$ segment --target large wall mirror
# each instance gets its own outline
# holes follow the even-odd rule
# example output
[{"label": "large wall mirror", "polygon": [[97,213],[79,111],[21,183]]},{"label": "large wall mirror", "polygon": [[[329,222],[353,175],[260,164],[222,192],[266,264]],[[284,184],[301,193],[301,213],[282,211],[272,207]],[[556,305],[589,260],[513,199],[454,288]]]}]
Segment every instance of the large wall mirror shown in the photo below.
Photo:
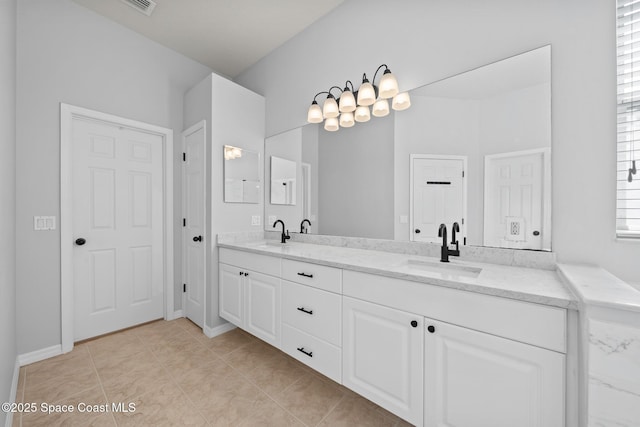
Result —
[{"label": "large wall mirror", "polygon": [[[265,153],[277,153],[299,164],[297,198],[307,200],[308,206],[289,206],[279,211],[265,202],[266,216],[285,220],[289,229],[295,232],[304,218],[311,219],[313,233],[332,235],[436,242],[439,223],[445,223],[449,229],[454,221],[460,224],[461,244],[541,250],[551,250],[551,127],[550,46],[546,46],[420,87],[410,91],[412,106],[407,110],[334,132],[327,132],[317,125],[307,125],[266,139]],[[305,168],[311,171],[304,179]]]}]

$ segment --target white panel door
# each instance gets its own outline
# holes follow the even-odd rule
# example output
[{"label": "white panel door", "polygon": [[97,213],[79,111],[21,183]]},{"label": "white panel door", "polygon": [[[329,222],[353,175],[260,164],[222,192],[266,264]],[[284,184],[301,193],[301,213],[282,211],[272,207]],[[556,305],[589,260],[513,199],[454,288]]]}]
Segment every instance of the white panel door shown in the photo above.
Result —
[{"label": "white panel door", "polygon": [[249,332],[270,344],[279,347],[280,343],[280,292],[281,284],[279,278],[247,270],[244,275],[244,287],[245,310],[246,316],[245,329]]},{"label": "white panel door", "polygon": [[223,318],[239,327],[244,327],[243,285],[244,271],[236,267],[221,263],[219,266],[219,315]]},{"label": "white panel door", "polygon": [[463,183],[464,159],[413,158],[413,175],[412,179],[413,187],[412,228],[411,233],[414,241],[433,242],[442,242],[437,233],[441,224],[445,224],[450,232],[453,223],[457,222],[460,227],[459,237],[466,235],[463,222],[464,214],[464,188]]},{"label": "white panel door", "polygon": [[565,356],[560,353],[433,320],[425,319],[426,328],[433,327],[433,333],[427,328],[425,339],[424,377],[425,384],[424,427],[564,427],[564,370]]},{"label": "white panel door", "polygon": [[206,249],[204,237],[206,232],[205,185],[206,174],[205,165],[205,146],[206,141],[205,132],[205,122],[201,122],[182,133],[184,155],[183,160],[183,198],[182,202],[183,214],[183,282],[186,288],[185,303],[185,316],[202,328],[204,327],[205,303],[206,265],[205,261]]},{"label": "white panel door", "polygon": [[347,297],[343,297],[343,384],[384,408],[415,425],[422,425],[423,407],[423,318],[416,315]]},{"label": "white panel door", "polygon": [[73,234],[76,241],[74,252],[74,340],[81,340],[163,317],[164,287],[163,258],[164,254],[163,181],[163,140],[160,136],[104,123],[75,119],[73,123]]},{"label": "white panel door", "polygon": [[512,155],[502,154],[498,156],[485,156],[485,204],[484,227],[484,245],[489,246],[524,249],[543,249],[543,235],[546,231],[543,227],[543,174],[544,152],[537,152],[529,154],[512,153]]}]

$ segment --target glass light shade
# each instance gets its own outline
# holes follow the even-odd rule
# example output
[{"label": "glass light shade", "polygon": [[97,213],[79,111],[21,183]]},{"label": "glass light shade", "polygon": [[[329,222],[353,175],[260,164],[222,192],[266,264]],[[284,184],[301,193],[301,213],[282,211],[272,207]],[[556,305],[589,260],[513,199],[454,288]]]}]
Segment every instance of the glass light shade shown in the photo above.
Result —
[{"label": "glass light shade", "polygon": [[333,118],[338,117],[339,113],[338,105],[334,97],[328,97],[327,98],[324,103],[323,108],[323,114],[324,118]]},{"label": "glass light shade", "polygon": [[405,110],[411,106],[411,101],[408,92],[403,92],[394,96],[392,103],[392,108],[397,111],[400,111]]},{"label": "glass light shade", "polygon": [[375,91],[373,85],[368,82],[364,82],[358,90],[358,95],[357,104],[359,105],[368,106],[374,104],[375,100]]},{"label": "glass light shade", "polygon": [[356,108],[356,101],[354,96],[352,92],[347,90],[342,93],[339,102],[339,111],[343,113],[353,112]]},{"label": "glass light shade", "polygon": [[397,81],[393,74],[387,69],[383,75],[380,81],[379,88],[379,97],[385,99],[391,98],[395,96],[399,92],[398,85]]},{"label": "glass light shade", "polygon": [[232,155],[234,159],[237,158],[241,158],[242,156],[242,151],[241,149],[237,147],[233,147],[232,151]]},{"label": "glass light shade", "polygon": [[323,114],[322,110],[315,100],[310,107],[309,106],[307,121],[310,123],[319,123],[323,121]]},{"label": "glass light shade", "polygon": [[359,106],[356,108],[355,115],[355,121],[360,122],[366,122],[370,120],[371,116],[370,117],[369,107],[365,106]]},{"label": "glass light shade", "polygon": [[373,106],[372,110],[372,114],[377,117],[383,117],[389,114],[389,104],[387,100],[385,99],[381,99],[381,98],[377,100]]},{"label": "glass light shade", "polygon": [[339,128],[339,123],[337,118],[333,117],[334,118],[329,118],[325,120],[324,130],[328,131],[337,131]]},{"label": "glass light shade", "polygon": [[352,112],[345,112],[340,115],[340,126],[346,128],[354,126],[355,122],[354,120],[354,116]]}]

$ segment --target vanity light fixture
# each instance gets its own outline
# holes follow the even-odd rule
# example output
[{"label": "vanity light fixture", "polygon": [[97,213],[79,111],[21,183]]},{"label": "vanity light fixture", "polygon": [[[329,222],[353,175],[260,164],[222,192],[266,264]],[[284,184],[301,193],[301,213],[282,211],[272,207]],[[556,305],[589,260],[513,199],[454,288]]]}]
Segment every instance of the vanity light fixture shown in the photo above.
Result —
[{"label": "vanity light fixture", "polygon": [[[324,129],[328,131],[337,131],[341,127],[353,127],[356,121],[360,123],[369,121],[372,115],[376,117],[383,117],[388,115],[390,111],[388,99],[392,98],[391,108],[397,111],[401,111],[410,107],[411,103],[408,92],[399,92],[397,80],[386,64],[381,64],[375,72],[371,83],[364,73],[362,79],[362,83],[356,91],[352,82],[347,80],[343,89],[337,86],[333,86],[327,91],[323,91],[316,94],[308,110],[307,121],[311,123],[320,123],[324,120]],[[316,99],[320,94],[326,94],[327,96],[321,108]],[[377,74],[384,67],[378,86],[375,85]],[[337,98],[330,92],[335,88],[342,92]],[[371,112],[368,106],[372,106]]]},{"label": "vanity light fixture", "polygon": [[224,159],[227,160],[233,160],[237,158],[241,158],[242,156],[242,149],[241,149],[237,147],[224,145]]}]

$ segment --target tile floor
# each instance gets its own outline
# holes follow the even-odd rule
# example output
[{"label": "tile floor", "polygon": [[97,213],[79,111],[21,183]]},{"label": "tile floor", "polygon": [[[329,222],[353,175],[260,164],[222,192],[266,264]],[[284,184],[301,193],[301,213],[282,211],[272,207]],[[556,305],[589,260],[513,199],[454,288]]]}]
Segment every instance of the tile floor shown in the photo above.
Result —
[{"label": "tile floor", "polygon": [[[123,426],[134,425],[169,426],[408,426],[405,422],[340,385],[316,373],[294,359],[239,329],[235,329],[212,339],[207,338],[198,327],[184,318],[172,321],[158,321],[76,345],[72,352],[23,367],[20,371],[16,402],[36,403],[37,412],[14,414],[13,426]],[[119,402],[136,404],[134,412],[77,412],[81,405],[110,405]],[[74,405],[75,413],[41,413],[42,402],[52,405]]]}]

